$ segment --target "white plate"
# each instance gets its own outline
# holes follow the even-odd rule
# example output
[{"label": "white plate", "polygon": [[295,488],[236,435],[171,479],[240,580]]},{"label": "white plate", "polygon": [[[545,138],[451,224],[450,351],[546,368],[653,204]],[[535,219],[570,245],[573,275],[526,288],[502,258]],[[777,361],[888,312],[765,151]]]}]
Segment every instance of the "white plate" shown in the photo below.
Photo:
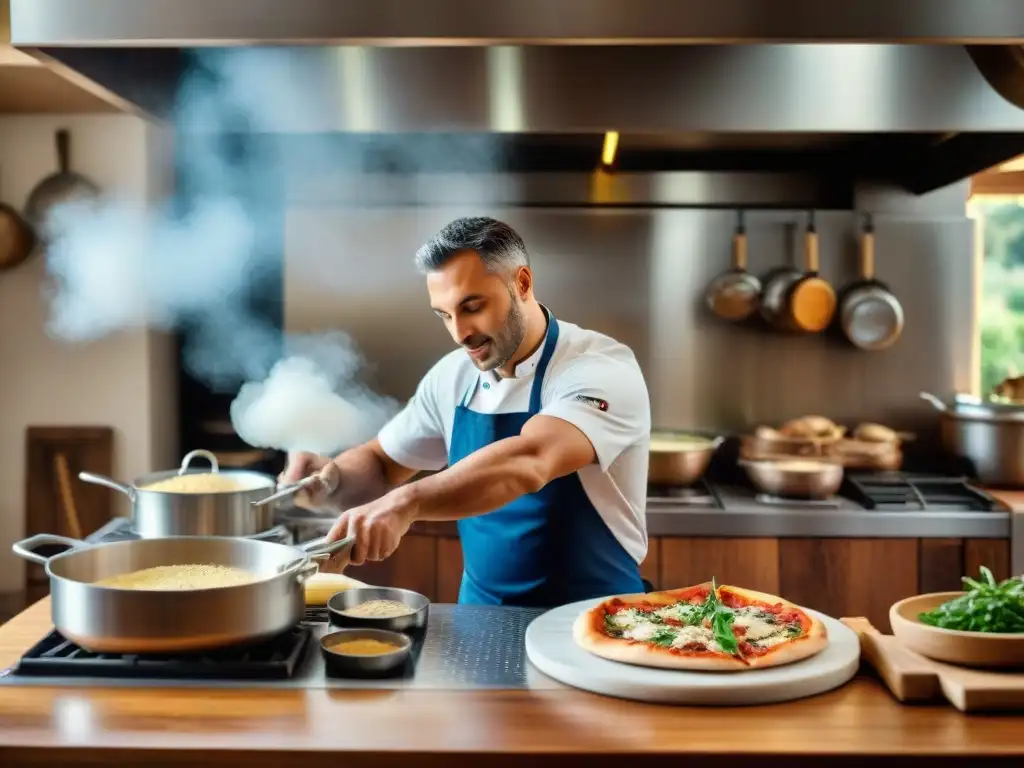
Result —
[{"label": "white plate", "polygon": [[573,624],[580,613],[593,607],[604,599],[582,601],[555,608],[539,616],[527,628],[525,642],[528,658],[541,672],[564,684],[603,695],[650,702],[692,705],[748,705],[774,703],[821,694],[845,684],[855,675],[859,667],[860,647],[856,634],[839,621],[812,610],[802,609],[824,623],[829,637],[829,645],[817,655],[788,665],[740,672],[705,672],[665,670],[611,661],[592,654],[578,646],[572,635]]}]

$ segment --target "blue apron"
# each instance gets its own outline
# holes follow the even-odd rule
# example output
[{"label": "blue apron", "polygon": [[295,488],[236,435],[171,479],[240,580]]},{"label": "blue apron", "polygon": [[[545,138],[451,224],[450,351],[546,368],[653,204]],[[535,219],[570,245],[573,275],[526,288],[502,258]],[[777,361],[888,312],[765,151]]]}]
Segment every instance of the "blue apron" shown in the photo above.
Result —
[{"label": "blue apron", "polygon": [[[553,480],[538,492],[525,495],[492,512],[457,521],[465,562],[458,603],[551,607],[589,598],[645,591],[636,562],[618,542],[587,497],[577,473]],[[544,377],[558,340],[560,326],[550,313],[544,349],[534,375],[528,411],[496,414],[478,413],[467,408],[476,388],[476,380],[456,408],[448,460],[450,465],[501,439],[518,436],[527,421],[541,410],[541,392]]]}]

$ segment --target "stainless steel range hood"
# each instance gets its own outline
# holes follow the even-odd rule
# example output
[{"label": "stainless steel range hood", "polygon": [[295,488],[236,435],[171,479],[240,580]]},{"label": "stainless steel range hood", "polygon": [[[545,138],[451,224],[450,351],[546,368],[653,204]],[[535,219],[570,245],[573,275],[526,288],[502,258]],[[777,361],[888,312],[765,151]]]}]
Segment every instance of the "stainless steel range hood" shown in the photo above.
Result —
[{"label": "stainless steel range hood", "polygon": [[13,24],[19,42],[26,45],[153,45],[187,47],[206,45],[433,45],[708,44],[812,42],[941,43],[1019,43],[1024,37],[1024,10],[1019,0],[652,0],[501,0],[497,2],[474,0],[13,0]]},{"label": "stainless steel range hood", "polygon": [[650,170],[762,170],[810,164],[824,174],[882,174],[918,193],[948,184],[1024,152],[1024,47],[1024,4],[1018,0],[868,0],[827,4],[812,0],[631,0],[504,0],[499,4],[452,0],[11,0],[13,44],[96,82],[154,116],[173,120],[181,80],[201,56],[216,56],[221,64],[256,74],[265,100],[280,105],[256,130],[264,133],[332,135],[336,141],[367,141],[390,134],[500,135],[522,170],[560,170],[595,164],[603,133],[620,132],[619,168]]}]

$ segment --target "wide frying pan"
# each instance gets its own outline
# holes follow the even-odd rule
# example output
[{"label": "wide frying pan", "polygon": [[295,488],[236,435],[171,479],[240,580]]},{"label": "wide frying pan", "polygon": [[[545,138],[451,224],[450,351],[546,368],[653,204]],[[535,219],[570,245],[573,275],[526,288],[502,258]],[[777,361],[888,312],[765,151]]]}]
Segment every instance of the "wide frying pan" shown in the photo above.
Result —
[{"label": "wide frying pan", "polygon": [[819,275],[819,263],[818,233],[815,224],[814,212],[810,211],[805,234],[805,272],[800,278],[788,286],[785,301],[785,323],[790,329],[804,332],[815,333],[825,330],[833,320],[837,304],[835,292],[829,282]]},{"label": "wide frying pan", "polygon": [[12,269],[25,261],[32,252],[36,243],[35,235],[32,229],[16,209],[0,201],[0,270]]},{"label": "wide frying pan", "polygon": [[58,171],[41,180],[30,193],[25,210],[27,219],[41,239],[51,240],[58,232],[52,215],[57,208],[68,203],[87,202],[97,199],[100,195],[100,189],[93,181],[82,175],[71,170],[70,153],[70,133],[65,129],[59,129],[55,135],[58,164]]},{"label": "wide frying pan", "polygon": [[840,317],[842,329],[848,340],[860,349],[872,351],[881,350],[891,346],[901,335],[904,323],[904,311],[899,301],[886,285],[875,278],[875,243],[872,217],[868,214],[864,218],[861,238],[860,259],[860,279],[847,287],[840,301]]},{"label": "wide frying pan", "polygon": [[715,279],[709,287],[706,299],[709,309],[720,318],[735,322],[745,320],[757,311],[759,304],[762,287],[759,279],[748,272],[747,234],[744,221],[744,211],[737,212],[737,222],[733,237],[732,258],[732,267]]}]

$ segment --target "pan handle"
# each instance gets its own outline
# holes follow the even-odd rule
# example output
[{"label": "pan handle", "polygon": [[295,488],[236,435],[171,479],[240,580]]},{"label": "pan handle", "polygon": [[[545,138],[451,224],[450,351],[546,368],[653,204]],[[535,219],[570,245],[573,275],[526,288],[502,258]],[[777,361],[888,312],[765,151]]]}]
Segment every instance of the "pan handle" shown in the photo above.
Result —
[{"label": "pan handle", "polygon": [[299,546],[303,550],[310,556],[317,560],[323,560],[337,555],[345,550],[350,550],[354,544],[355,536],[348,536],[333,542],[327,542],[327,537],[325,536],[305,543]]},{"label": "pan handle", "polygon": [[12,551],[22,558],[41,565],[46,565],[51,558],[41,555],[33,550],[43,545],[64,545],[71,549],[77,549],[88,545],[84,541],[58,535],[44,533],[35,535],[23,540],[16,542],[12,545]]},{"label": "pan handle", "polygon": [[747,236],[745,221],[745,214],[743,210],[737,211],[737,219],[735,231],[733,237],[733,269],[738,272],[746,272],[748,265]]},{"label": "pan handle", "polygon": [[874,229],[873,220],[871,214],[865,214],[862,233],[861,254],[861,277],[865,280],[873,280],[875,276],[875,250]]},{"label": "pan handle", "polygon": [[134,502],[135,498],[135,489],[131,487],[118,482],[106,476],[82,471],[78,476],[80,480],[90,483],[101,485],[121,492]]},{"label": "pan handle", "polygon": [[925,392],[920,392],[919,397],[933,405],[938,411],[945,413],[949,412],[949,409],[945,403],[937,397],[932,394]]},{"label": "pan handle", "polygon": [[184,456],[178,474],[179,476],[184,474],[190,467],[190,465],[194,458],[199,457],[205,458],[209,463],[213,473],[219,473],[219,466],[217,458],[212,452],[202,449],[197,449],[190,452]]},{"label": "pan handle", "polygon": [[808,216],[804,239],[805,241],[805,266],[807,274],[817,275],[820,265],[818,235],[815,222],[815,213],[813,210],[808,213]]}]

